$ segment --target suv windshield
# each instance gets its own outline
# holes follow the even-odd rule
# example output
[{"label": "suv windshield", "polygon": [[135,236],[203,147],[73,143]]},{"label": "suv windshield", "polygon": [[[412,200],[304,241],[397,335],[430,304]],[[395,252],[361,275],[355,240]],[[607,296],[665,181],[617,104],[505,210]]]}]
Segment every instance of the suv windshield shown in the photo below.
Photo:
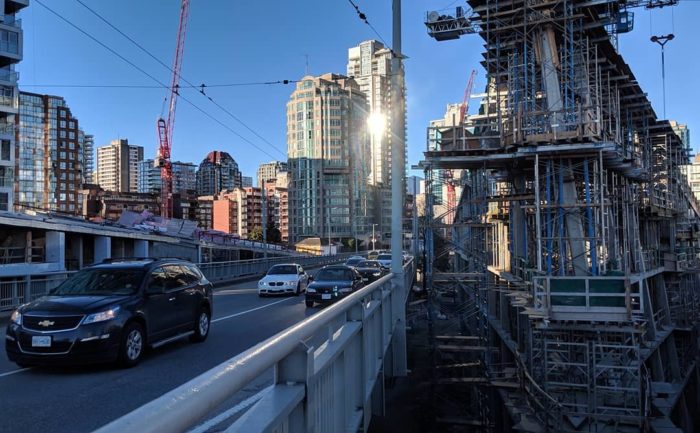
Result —
[{"label": "suv windshield", "polygon": [[272,275],[293,274],[297,274],[297,267],[293,265],[275,265],[269,269],[267,275]]},{"label": "suv windshield", "polygon": [[353,280],[353,273],[350,269],[334,268],[336,269],[330,268],[332,269],[323,269],[319,271],[315,279],[318,281],[349,281]]},{"label": "suv windshield", "polygon": [[50,293],[53,295],[83,295],[104,296],[127,295],[135,294],[139,288],[145,273],[143,269],[110,269],[103,268],[99,269],[86,269],[78,272],[70,277]]},{"label": "suv windshield", "polygon": [[375,261],[364,261],[358,264],[359,269],[360,268],[378,268],[381,266],[379,262]]}]

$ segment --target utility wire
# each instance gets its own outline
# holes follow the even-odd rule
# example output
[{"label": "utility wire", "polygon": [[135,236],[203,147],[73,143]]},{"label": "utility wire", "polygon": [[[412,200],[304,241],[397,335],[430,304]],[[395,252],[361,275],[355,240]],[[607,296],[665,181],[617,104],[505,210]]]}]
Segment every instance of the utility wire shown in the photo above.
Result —
[{"label": "utility wire", "polygon": [[[96,84],[23,84],[22,87],[44,87],[67,88],[113,88],[156,89],[169,88],[169,86],[151,85],[132,85],[128,84],[120,85]],[[256,86],[269,85],[297,83],[299,80],[277,80],[279,81],[257,82],[236,83],[220,84],[203,84],[196,86],[184,85],[178,87],[180,88],[190,88],[201,89],[202,87],[209,88],[234,87]]]},{"label": "utility wire", "polygon": [[[216,106],[239,123],[250,132],[280,153],[286,155],[275,146],[263,137],[230,111],[217,102],[207,94],[205,92],[205,87],[212,87],[204,84],[196,85],[189,81],[180,74],[180,79],[186,83],[191,88],[199,88],[199,93],[200,93]],[[75,0],[81,5],[110,27],[128,40],[142,51],[171,72],[174,73],[172,67],[162,61],[147,49],[113,24],[107,19],[84,3],[82,0]],[[284,84],[288,84],[289,80],[285,80]]]},{"label": "utility wire", "polygon": [[[36,0],[37,3],[68,24],[109,51],[113,54],[163,87],[170,87],[126,58],[87,32],[46,5],[40,0]],[[205,115],[257,149],[274,159],[275,157],[237,132],[203,109],[192,102],[188,99],[181,95],[180,98]],[[274,149],[281,153],[278,149],[273,146]]]},{"label": "utility wire", "polygon": [[369,26],[370,28],[384,45],[394,54],[395,54],[391,48],[391,47],[384,39],[379,33],[373,25],[368,21],[367,17],[352,0],[347,0],[355,10],[357,14],[359,19]]}]

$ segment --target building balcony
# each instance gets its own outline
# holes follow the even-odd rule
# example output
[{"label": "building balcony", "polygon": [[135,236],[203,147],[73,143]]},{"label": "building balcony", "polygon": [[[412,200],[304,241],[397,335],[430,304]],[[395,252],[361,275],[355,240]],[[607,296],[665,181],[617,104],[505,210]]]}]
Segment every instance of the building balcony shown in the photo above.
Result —
[{"label": "building balcony", "polygon": [[14,180],[12,177],[8,176],[4,176],[0,177],[0,188],[13,188],[14,184]]},{"label": "building balcony", "polygon": [[16,85],[19,77],[19,73],[15,71],[12,71],[0,70],[0,84],[8,85],[12,85],[12,86]]},{"label": "building balcony", "polygon": [[5,8],[4,12],[7,14],[13,14],[26,7],[29,6],[29,0],[4,0]]},{"label": "building balcony", "polygon": [[5,67],[20,62],[23,58],[22,54],[23,36],[20,20],[16,20],[6,21],[0,21],[0,32],[7,32],[8,35],[3,36],[0,40],[0,67]]}]

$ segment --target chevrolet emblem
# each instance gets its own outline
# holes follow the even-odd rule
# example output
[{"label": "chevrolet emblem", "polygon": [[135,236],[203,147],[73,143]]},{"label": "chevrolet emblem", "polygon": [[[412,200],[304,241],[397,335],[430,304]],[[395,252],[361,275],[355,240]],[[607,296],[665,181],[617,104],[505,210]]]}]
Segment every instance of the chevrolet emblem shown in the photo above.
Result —
[{"label": "chevrolet emblem", "polygon": [[46,327],[49,327],[55,324],[55,322],[54,321],[44,320],[40,322],[38,322],[38,325]]}]

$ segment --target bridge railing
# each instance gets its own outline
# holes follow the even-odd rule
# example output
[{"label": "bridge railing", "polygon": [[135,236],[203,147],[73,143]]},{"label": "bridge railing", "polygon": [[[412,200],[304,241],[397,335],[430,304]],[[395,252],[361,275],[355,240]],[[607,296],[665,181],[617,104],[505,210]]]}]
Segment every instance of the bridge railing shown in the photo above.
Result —
[{"label": "bridge railing", "polygon": [[276,257],[265,259],[259,259],[219,262],[199,263],[198,266],[205,276],[212,282],[218,282],[229,281],[233,279],[247,276],[262,275],[273,265],[277,264],[292,263],[298,263],[304,267],[315,266],[320,266],[342,262],[355,253],[351,253],[326,256],[288,257]]},{"label": "bridge railing", "polygon": [[52,289],[56,287],[71,275],[72,271],[41,274],[4,277],[0,283],[0,311],[13,309],[24,303],[30,302],[46,294]]},{"label": "bridge railing", "polygon": [[199,376],[155,400],[99,429],[97,433],[112,433],[128,431],[149,432],[184,432],[206,418],[215,415],[214,410],[247,386],[265,378],[272,368],[274,372],[273,385],[228,428],[227,432],[348,432],[368,429],[373,406],[382,404],[384,376],[406,375],[405,305],[415,272],[415,263],[412,259],[403,267],[403,274],[390,274]]}]

